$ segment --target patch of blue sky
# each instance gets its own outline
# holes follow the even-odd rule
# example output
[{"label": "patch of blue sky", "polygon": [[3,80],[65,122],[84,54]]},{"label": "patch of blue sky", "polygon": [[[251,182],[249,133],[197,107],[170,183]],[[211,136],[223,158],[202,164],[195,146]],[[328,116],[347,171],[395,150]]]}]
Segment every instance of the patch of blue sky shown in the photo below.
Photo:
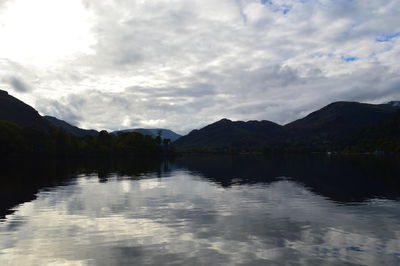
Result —
[{"label": "patch of blue sky", "polygon": [[354,246],[350,246],[352,247],[348,247],[347,250],[358,252],[364,252],[364,250],[360,247]]},{"label": "patch of blue sky", "polygon": [[291,11],[293,7],[292,6],[287,4],[281,5],[276,4],[272,1],[274,0],[260,0],[261,2],[261,4],[266,5],[271,7],[274,12],[280,12],[285,15]]},{"label": "patch of blue sky", "polygon": [[380,36],[379,36],[375,39],[377,43],[378,42],[389,42],[394,39],[400,37],[400,32],[395,32],[397,33],[389,33],[383,34]]},{"label": "patch of blue sky", "polygon": [[284,14],[286,14],[290,12],[292,8],[293,7],[288,5],[284,5],[280,7],[280,11]]},{"label": "patch of blue sky", "polygon": [[369,55],[367,59],[377,59],[377,57],[378,55],[389,51],[393,49],[393,46],[388,46],[384,47],[378,51],[374,51]]},{"label": "patch of blue sky", "polygon": [[346,62],[354,62],[359,60],[361,58],[354,56],[341,56],[341,59]]},{"label": "patch of blue sky", "polygon": [[361,58],[356,56],[342,55],[341,56],[337,54],[333,53],[316,53],[312,56],[322,58],[340,58],[342,61],[347,62],[354,62],[360,60]]}]

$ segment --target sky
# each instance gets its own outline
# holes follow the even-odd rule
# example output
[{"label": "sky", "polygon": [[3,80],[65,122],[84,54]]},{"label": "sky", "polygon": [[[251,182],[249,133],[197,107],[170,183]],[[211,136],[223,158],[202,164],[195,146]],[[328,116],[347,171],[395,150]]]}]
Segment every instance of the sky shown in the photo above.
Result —
[{"label": "sky", "polygon": [[224,118],[235,120],[270,120],[280,124],[288,123],[332,102],[341,100],[381,103],[400,99],[400,2],[395,0],[138,0],[0,0],[0,88],[31,105],[43,115],[51,115],[84,128],[113,130],[142,127],[149,128],[168,128],[182,134]]}]

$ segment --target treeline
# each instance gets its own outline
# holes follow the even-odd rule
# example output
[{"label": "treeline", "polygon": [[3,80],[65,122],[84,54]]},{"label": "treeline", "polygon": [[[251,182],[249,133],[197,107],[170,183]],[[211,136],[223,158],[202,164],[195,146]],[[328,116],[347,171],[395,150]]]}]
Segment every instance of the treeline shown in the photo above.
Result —
[{"label": "treeline", "polygon": [[360,138],[360,139],[347,142],[338,142],[324,141],[304,142],[288,141],[287,143],[278,145],[273,143],[257,146],[237,146],[229,145],[218,147],[198,147],[178,149],[178,151],[182,153],[227,154],[286,154],[321,153],[329,153],[336,154],[334,153],[347,154],[400,154],[400,140],[378,139]]},{"label": "treeline", "polygon": [[180,149],[180,152],[195,153],[214,153],[235,154],[239,153],[244,154],[249,154],[256,153],[260,154],[303,153],[325,153],[358,154],[362,153],[377,154],[400,154],[400,111],[397,114],[369,128],[362,130],[357,133],[342,137],[324,137],[316,135],[304,136],[283,136],[274,140],[256,145],[247,145],[243,142],[236,142],[231,145],[210,146],[196,147],[191,147]]},{"label": "treeline", "polygon": [[79,137],[68,133],[59,129],[53,128],[46,132],[33,127],[22,127],[12,123],[4,121],[0,121],[0,156],[37,155],[64,156],[100,156],[104,155],[143,156],[153,156],[173,152],[168,141],[161,141],[160,137],[154,138],[133,132],[120,133],[116,135],[110,134],[106,131],[102,131],[96,136],[89,136]]}]

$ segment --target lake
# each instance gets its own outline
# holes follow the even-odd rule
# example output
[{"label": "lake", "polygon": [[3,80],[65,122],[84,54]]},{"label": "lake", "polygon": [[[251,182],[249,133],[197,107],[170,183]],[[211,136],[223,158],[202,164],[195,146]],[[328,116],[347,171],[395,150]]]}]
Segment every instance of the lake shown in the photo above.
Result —
[{"label": "lake", "polygon": [[395,158],[367,157],[301,156],[264,157],[260,156],[188,156],[171,160],[153,160],[41,161],[25,160],[3,163],[0,179],[2,183],[0,190],[0,265],[233,265],[400,265],[400,161]]}]

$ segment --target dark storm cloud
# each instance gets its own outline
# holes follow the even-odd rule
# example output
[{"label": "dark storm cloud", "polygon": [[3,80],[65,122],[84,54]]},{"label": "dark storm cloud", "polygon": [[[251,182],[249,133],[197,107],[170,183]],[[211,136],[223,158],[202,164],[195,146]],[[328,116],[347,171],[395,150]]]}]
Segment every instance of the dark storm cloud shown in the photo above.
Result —
[{"label": "dark storm cloud", "polygon": [[31,91],[31,87],[25,83],[22,79],[15,77],[10,77],[9,80],[9,82],[12,88],[16,91],[21,93],[25,93]]}]

